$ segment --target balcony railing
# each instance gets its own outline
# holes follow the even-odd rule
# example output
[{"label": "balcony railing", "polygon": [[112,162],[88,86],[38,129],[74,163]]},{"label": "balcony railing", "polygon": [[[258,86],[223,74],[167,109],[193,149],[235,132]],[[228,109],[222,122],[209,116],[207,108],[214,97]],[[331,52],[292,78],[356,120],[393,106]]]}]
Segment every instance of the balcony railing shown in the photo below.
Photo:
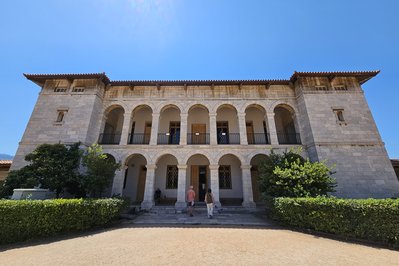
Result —
[{"label": "balcony railing", "polygon": [[129,144],[144,145],[149,144],[150,140],[150,134],[136,133],[132,134],[129,134],[128,143]]},{"label": "balcony railing", "polygon": [[247,133],[248,144],[251,145],[255,145],[270,144],[270,140],[269,135],[268,133]]},{"label": "balcony railing", "polygon": [[217,136],[217,140],[218,144],[240,144],[240,134],[238,133],[222,133]]},{"label": "balcony railing", "polygon": [[118,145],[120,143],[121,135],[122,134],[111,134],[101,133],[99,137],[99,139],[98,143],[101,144],[105,144]]},{"label": "balcony railing", "polygon": [[187,136],[187,144],[209,144],[210,137],[209,133],[188,133]]},{"label": "balcony railing", "polygon": [[161,133],[160,133],[158,135],[157,144],[170,145],[178,145],[180,141],[180,134]]},{"label": "balcony railing", "polygon": [[300,134],[299,133],[293,134],[289,134],[277,133],[278,140],[279,144],[301,144]]}]

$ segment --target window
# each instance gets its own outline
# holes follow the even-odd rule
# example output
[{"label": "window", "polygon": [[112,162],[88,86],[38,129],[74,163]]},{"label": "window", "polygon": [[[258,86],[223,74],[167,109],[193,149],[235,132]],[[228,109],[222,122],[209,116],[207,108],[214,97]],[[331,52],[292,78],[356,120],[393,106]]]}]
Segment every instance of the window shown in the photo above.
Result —
[{"label": "window", "polygon": [[346,126],[346,122],[344,116],[344,109],[333,109],[333,111],[335,114],[337,123],[341,125],[341,124],[345,124]]},{"label": "window", "polygon": [[74,87],[72,91],[73,92],[84,92],[85,88],[83,87]]},{"label": "window", "polygon": [[328,88],[325,86],[315,86],[315,90],[318,91],[328,91]]},{"label": "window", "polygon": [[219,168],[219,188],[222,189],[232,189],[231,176],[231,169],[229,165],[221,165]]},{"label": "window", "polygon": [[61,108],[63,109],[58,109],[57,111],[57,115],[56,119],[54,123],[54,125],[62,125],[64,122],[65,115],[68,111],[68,109],[66,108]]},{"label": "window", "polygon": [[178,169],[176,165],[170,166],[168,164],[167,168],[166,181],[166,189],[177,189],[178,185]]},{"label": "window", "polygon": [[337,85],[339,86],[334,86],[334,90],[337,91],[348,91],[348,89],[343,85]]},{"label": "window", "polygon": [[67,88],[65,87],[58,87],[54,89],[54,92],[66,92],[67,90]]}]

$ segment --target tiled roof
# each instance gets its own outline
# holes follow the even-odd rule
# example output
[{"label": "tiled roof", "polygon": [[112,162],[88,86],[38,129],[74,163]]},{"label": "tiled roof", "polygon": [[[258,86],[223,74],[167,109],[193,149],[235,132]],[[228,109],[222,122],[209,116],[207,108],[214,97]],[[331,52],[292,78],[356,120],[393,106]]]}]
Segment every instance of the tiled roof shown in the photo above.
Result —
[{"label": "tiled roof", "polygon": [[280,84],[284,85],[289,83],[289,80],[141,80],[123,80],[121,81],[111,81],[111,85],[121,85],[119,86],[128,85],[165,85],[163,86],[172,85],[228,85],[237,85],[241,84],[243,85],[276,84]]},{"label": "tiled roof", "polygon": [[296,78],[305,77],[327,77],[331,79],[337,77],[356,77],[360,84],[362,84],[368,80],[375,76],[381,71],[377,70],[374,70],[376,71],[348,71],[326,72],[300,72],[294,71],[294,72],[290,79],[293,83],[294,82],[298,79]]},{"label": "tiled roof", "polygon": [[3,166],[11,165],[12,164],[12,160],[0,160],[0,165]]},{"label": "tiled roof", "polygon": [[103,73],[90,73],[70,74],[28,74],[24,73],[23,75],[28,79],[32,81],[41,86],[43,85],[46,80],[51,79],[100,79],[106,84],[110,83],[110,81],[105,72],[101,72]]},{"label": "tiled roof", "polygon": [[337,77],[356,77],[358,81],[362,84],[373,77],[377,75],[380,71],[335,72],[299,72],[295,71],[289,79],[270,79],[248,80],[125,80],[111,81],[103,71],[103,73],[61,74],[24,74],[25,77],[39,85],[42,86],[47,79],[101,79],[106,84],[110,84],[115,86],[136,85],[161,85],[165,86],[170,85],[239,85],[272,85],[276,84],[287,85],[295,82],[298,78],[305,77],[326,77],[330,79]]}]

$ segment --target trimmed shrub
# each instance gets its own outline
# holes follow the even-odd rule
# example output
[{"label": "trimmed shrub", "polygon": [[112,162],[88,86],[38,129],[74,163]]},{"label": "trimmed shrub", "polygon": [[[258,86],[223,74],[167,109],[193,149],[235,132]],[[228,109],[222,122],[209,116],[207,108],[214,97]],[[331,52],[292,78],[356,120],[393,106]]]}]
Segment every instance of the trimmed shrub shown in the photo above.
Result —
[{"label": "trimmed shrub", "polygon": [[375,241],[382,242],[388,244],[399,245],[399,199],[344,199],[320,197],[314,198],[275,198],[271,210],[271,214],[272,218],[280,221],[285,224],[297,227],[335,234],[341,236],[365,239]]},{"label": "trimmed shrub", "polygon": [[126,206],[125,200],[112,198],[110,199],[66,199],[44,200],[0,200],[0,244],[16,242],[38,237],[51,236],[66,232],[84,230],[96,226],[100,226],[108,224],[113,220],[118,217]]}]

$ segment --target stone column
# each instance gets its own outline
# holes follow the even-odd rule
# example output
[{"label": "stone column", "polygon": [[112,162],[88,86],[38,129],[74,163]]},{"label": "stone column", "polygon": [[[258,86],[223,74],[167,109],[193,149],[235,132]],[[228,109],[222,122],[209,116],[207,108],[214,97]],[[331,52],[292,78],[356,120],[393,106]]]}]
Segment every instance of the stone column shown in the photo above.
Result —
[{"label": "stone column", "polygon": [[185,209],[186,207],[186,179],[187,165],[178,165],[178,186],[177,197],[177,201],[175,204],[175,208],[177,211],[181,211]]},{"label": "stone column", "polygon": [[217,114],[215,113],[209,113],[209,127],[210,141],[210,145],[217,145],[217,123],[216,118]]},{"label": "stone column", "polygon": [[152,125],[151,130],[150,143],[148,144],[153,145],[157,145],[158,133],[159,123],[160,113],[153,113],[152,116]]},{"label": "stone column", "polygon": [[127,166],[122,166],[121,169],[116,171],[115,174],[113,181],[112,190],[112,195],[118,195],[122,196],[123,192],[123,185],[124,181],[125,173],[127,169]]},{"label": "stone column", "polygon": [[238,113],[239,130],[240,136],[240,144],[243,145],[248,145],[247,135],[246,128],[246,122],[245,118],[246,114],[244,113]]},{"label": "stone column", "polygon": [[251,165],[241,165],[242,173],[242,177],[243,197],[243,201],[242,206],[246,208],[254,208],[257,206],[256,205],[253,200],[252,182],[251,175]]},{"label": "stone column", "polygon": [[187,122],[188,114],[186,113],[181,113],[180,116],[181,119],[180,124],[180,145],[187,145]]},{"label": "stone column", "polygon": [[144,198],[142,203],[141,204],[141,208],[147,210],[151,209],[154,205],[154,196],[155,188],[154,190],[155,182],[155,175],[156,165],[146,165],[147,170],[146,173],[146,177],[144,194]]},{"label": "stone column", "polygon": [[214,196],[216,206],[219,207],[221,207],[220,201],[219,190],[219,175],[218,168],[219,170],[219,165],[209,165],[210,173],[210,187]]},{"label": "stone column", "polygon": [[119,145],[127,145],[128,143],[128,138],[131,125],[131,113],[124,113],[124,119],[122,128],[121,137]]},{"label": "stone column", "polygon": [[269,138],[270,143],[274,145],[279,145],[278,140],[276,128],[275,121],[275,115],[273,111],[272,113],[271,113],[265,117],[265,120],[267,120],[269,137],[270,139]]}]

